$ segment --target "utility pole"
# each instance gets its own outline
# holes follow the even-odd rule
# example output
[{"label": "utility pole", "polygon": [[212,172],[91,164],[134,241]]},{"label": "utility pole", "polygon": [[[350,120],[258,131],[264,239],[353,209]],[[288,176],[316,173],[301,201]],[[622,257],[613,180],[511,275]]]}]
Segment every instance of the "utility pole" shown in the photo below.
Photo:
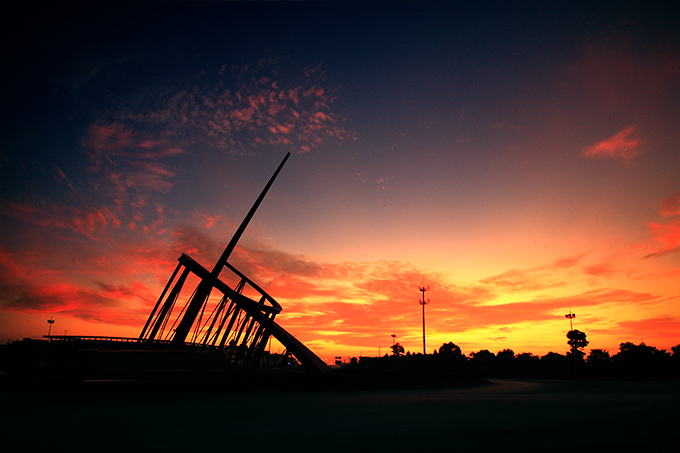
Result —
[{"label": "utility pole", "polygon": [[422,300],[418,302],[422,305],[422,320],[423,340],[423,355],[426,355],[426,345],[425,322],[425,305],[429,303],[429,298],[426,302],[425,297],[425,292],[430,289],[428,285],[427,287],[423,286],[418,288],[422,293]]},{"label": "utility pole", "polygon": [[392,346],[396,345],[395,344],[395,340],[397,336],[395,333],[392,333],[391,336],[393,340],[393,342]]}]

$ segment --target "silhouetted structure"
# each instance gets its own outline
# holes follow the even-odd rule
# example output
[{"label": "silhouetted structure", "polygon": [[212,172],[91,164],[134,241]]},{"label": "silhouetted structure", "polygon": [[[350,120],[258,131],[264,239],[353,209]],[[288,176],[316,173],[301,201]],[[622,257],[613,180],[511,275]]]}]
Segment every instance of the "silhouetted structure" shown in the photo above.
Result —
[{"label": "silhouetted structure", "polygon": [[[50,348],[47,352],[38,341],[26,342],[21,360],[66,370],[85,370],[92,375],[92,370],[133,369],[234,369],[243,370],[263,367],[265,355],[269,366],[291,367],[298,362],[289,359],[292,354],[307,371],[329,371],[328,365],[274,320],[282,310],[281,305],[254,282],[228,262],[229,258],[253,216],[290,155],[289,152],[273,174],[212,269],[208,270],[185,253],[178,258],[178,264],[150,314],[138,338],[107,337],[55,336],[48,332]],[[271,337],[275,338],[287,349],[278,357],[280,364],[272,364],[271,356],[264,350]],[[230,273],[229,278],[236,283],[230,287],[221,275],[225,267]]]},{"label": "silhouetted structure", "polygon": [[[283,160],[255,202],[211,271],[206,269],[186,254],[181,255],[177,266],[149,317],[139,337],[139,342],[152,343],[167,343],[170,348],[178,349],[187,346],[205,351],[225,354],[233,365],[246,367],[252,366],[260,360],[270,337],[274,337],[307,368],[322,371],[327,370],[328,366],[310,350],[274,321],[275,316],[283,310],[277,301],[227,261],[251,219],[288,158],[289,152]],[[177,304],[190,276],[200,281],[177,314]],[[239,282],[232,288],[220,279],[220,275],[225,266]],[[209,300],[214,291],[218,293],[217,300]],[[254,294],[250,298],[243,293]],[[212,305],[212,311],[206,311]],[[174,316],[174,322],[169,322]]]},{"label": "silhouetted structure", "polygon": [[429,290],[429,286],[425,287],[424,286],[419,288],[419,289],[422,293],[422,300],[420,301],[419,302],[422,307],[422,319],[423,341],[423,353],[425,356],[426,352],[426,346],[425,323],[425,305],[429,303],[429,298],[426,302],[424,295],[425,297],[425,292]]}]

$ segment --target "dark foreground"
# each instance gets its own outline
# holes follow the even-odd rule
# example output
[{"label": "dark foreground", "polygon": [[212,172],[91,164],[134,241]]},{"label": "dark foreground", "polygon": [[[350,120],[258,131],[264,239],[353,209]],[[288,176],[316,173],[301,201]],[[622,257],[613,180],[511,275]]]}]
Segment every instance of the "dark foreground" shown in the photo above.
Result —
[{"label": "dark foreground", "polygon": [[18,388],[0,393],[2,400],[0,427],[4,451],[134,452],[139,451],[278,451],[461,452],[513,451],[522,452],[588,451],[607,452],[680,452],[680,434],[677,430],[680,383],[648,382],[530,381],[493,380],[489,385],[459,386],[448,388],[373,390],[253,390],[231,391],[195,388],[154,390],[96,383],[71,389],[32,391]]}]

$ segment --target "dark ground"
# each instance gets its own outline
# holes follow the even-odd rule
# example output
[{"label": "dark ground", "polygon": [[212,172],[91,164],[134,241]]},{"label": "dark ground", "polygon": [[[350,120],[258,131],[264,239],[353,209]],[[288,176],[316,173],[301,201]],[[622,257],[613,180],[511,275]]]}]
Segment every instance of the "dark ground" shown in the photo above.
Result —
[{"label": "dark ground", "polygon": [[557,451],[638,452],[680,452],[680,432],[678,428],[680,401],[680,382],[530,381],[493,380],[490,385],[443,388],[387,390],[261,391],[187,390],[167,389],[158,391],[97,383],[69,390],[33,391],[5,388],[1,395],[0,429],[3,451],[135,452],[140,451],[181,451],[204,452],[220,451],[427,452],[553,452]]}]

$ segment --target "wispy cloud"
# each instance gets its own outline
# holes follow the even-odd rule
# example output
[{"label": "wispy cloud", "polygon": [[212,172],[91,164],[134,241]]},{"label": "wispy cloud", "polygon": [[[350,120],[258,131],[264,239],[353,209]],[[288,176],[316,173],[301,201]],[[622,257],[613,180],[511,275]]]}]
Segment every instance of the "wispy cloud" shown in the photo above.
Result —
[{"label": "wispy cloud", "polygon": [[504,291],[516,291],[523,292],[541,290],[563,286],[567,283],[562,280],[557,279],[552,275],[536,270],[521,270],[513,269],[498,275],[482,279],[480,283],[500,288]]},{"label": "wispy cloud", "polygon": [[19,284],[6,284],[5,279],[0,276],[0,298],[4,310],[23,312],[40,312],[66,315],[85,320],[117,325],[137,326],[143,322],[146,310],[136,310],[133,301],[145,300],[150,303],[153,296],[149,288],[137,282],[130,287],[120,285],[116,287],[100,284],[100,288],[92,289],[81,286],[66,283],[52,284],[23,283]]},{"label": "wispy cloud", "polygon": [[32,225],[52,229],[64,230],[81,234],[97,241],[105,238],[107,232],[120,229],[121,223],[119,216],[108,207],[94,208],[89,209],[58,205],[48,205],[40,206],[31,204],[3,202],[0,205],[0,214],[10,216]]},{"label": "wispy cloud", "polygon": [[580,254],[578,255],[562,258],[553,262],[528,269],[512,269],[500,274],[485,278],[479,281],[480,284],[495,288],[499,291],[508,292],[527,292],[543,290],[554,288],[562,287],[568,284],[565,279],[570,271],[582,262],[586,254]]},{"label": "wispy cloud", "polygon": [[638,126],[630,126],[617,134],[609,138],[587,147],[582,152],[583,158],[592,158],[605,157],[622,159],[625,163],[629,163],[640,151],[641,140],[635,136],[638,130]]},{"label": "wispy cloud", "polygon": [[[215,74],[201,76],[189,86],[179,85],[150,93],[138,93],[120,105],[107,117],[108,121],[125,124],[129,128],[156,131],[159,137],[190,147],[199,144],[238,155],[259,154],[274,148],[282,147],[298,153],[306,153],[325,142],[353,139],[356,134],[340,125],[345,120],[331,108],[337,97],[324,82],[324,73],[320,66],[294,68],[292,77],[284,79],[280,77],[282,59],[264,59],[255,64],[225,66]],[[285,64],[294,67],[294,62]]]},{"label": "wispy cloud", "polygon": [[95,181],[94,189],[106,196],[121,209],[127,205],[139,208],[152,202],[146,198],[159,194],[165,194],[170,191],[175,174],[171,162],[167,159],[185,153],[182,149],[167,141],[152,139],[147,134],[134,131],[120,123],[98,123],[91,125],[83,142],[84,149],[90,161],[90,171],[101,178]]},{"label": "wispy cloud", "polygon": [[596,277],[608,277],[620,274],[622,270],[613,265],[609,263],[604,262],[596,264],[587,266],[584,268],[584,272],[589,275]]},{"label": "wispy cloud", "polygon": [[627,341],[643,341],[650,345],[666,344],[673,345],[678,343],[678,338],[677,334],[680,329],[680,319],[672,316],[660,316],[636,320],[626,320],[616,323],[615,332],[623,338],[632,339]]},{"label": "wispy cloud", "polygon": [[649,224],[650,231],[655,244],[655,251],[646,255],[645,258],[648,258],[664,256],[673,253],[680,252],[680,219],[676,219],[674,222],[666,224],[654,223]]},{"label": "wispy cloud", "polygon": [[53,166],[54,171],[55,179],[58,183],[66,185],[70,190],[71,192],[75,192],[75,190],[67,175],[56,165]]},{"label": "wispy cloud", "polygon": [[644,256],[646,258],[661,257],[673,253],[680,252],[680,193],[676,193],[661,202],[660,211],[660,215],[663,219],[662,221],[652,222],[649,223],[649,230],[652,237],[651,243],[646,248],[652,251]]},{"label": "wispy cloud", "polygon": [[680,192],[672,195],[666,199],[662,201],[660,211],[660,215],[663,217],[673,217],[680,216]]}]

